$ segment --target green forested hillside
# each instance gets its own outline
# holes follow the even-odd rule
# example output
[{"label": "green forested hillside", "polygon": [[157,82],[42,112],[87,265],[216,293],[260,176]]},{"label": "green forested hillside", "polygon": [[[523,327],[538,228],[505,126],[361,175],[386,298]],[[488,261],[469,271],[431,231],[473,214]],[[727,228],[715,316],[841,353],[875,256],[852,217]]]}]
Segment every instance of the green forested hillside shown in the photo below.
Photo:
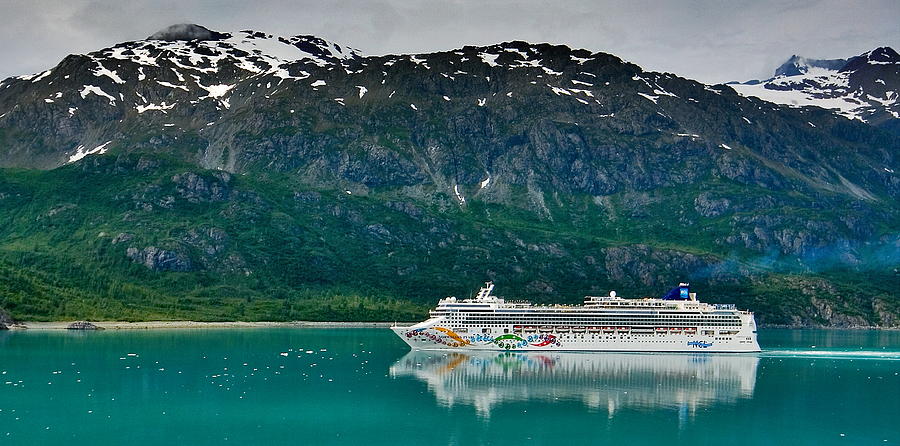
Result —
[{"label": "green forested hillside", "polygon": [[692,213],[691,192],[680,188],[658,191],[636,215],[626,196],[611,196],[591,219],[582,216],[597,205],[588,197],[575,198],[571,204],[551,206],[552,221],[514,207],[474,202],[465,207],[406,201],[390,190],[359,196],[336,190],[314,190],[282,174],[232,175],[217,171],[200,171],[172,160],[136,154],[128,156],[101,156],[51,171],[4,170],[0,176],[0,304],[19,319],[38,320],[52,319],[341,320],[410,320],[421,318],[438,297],[469,294],[484,280],[496,280],[501,296],[574,303],[584,295],[616,289],[628,296],[660,294],[680,280],[690,280],[703,298],[736,303],[757,311],[762,323],[851,324],[891,324],[895,323],[897,274],[891,269],[857,271],[843,267],[805,273],[797,265],[765,263],[760,259],[738,260],[709,242],[729,230],[719,219],[696,216],[693,227],[665,224],[675,202],[687,203],[679,212]]}]

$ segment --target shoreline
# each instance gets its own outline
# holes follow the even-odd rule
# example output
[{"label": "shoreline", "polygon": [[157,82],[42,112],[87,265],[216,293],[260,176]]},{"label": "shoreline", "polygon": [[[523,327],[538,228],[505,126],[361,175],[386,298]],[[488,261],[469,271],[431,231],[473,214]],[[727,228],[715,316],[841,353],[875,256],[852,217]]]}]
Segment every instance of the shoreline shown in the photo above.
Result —
[{"label": "shoreline", "polygon": [[[153,321],[135,322],[113,321],[89,321],[103,330],[181,329],[208,329],[231,328],[275,328],[279,327],[290,328],[387,328],[395,324],[392,322],[327,322],[305,321],[277,322],[254,322],[232,321],[211,322],[191,321]],[[52,322],[22,322],[9,326],[9,330],[66,330],[69,324],[77,321],[54,321]]]},{"label": "shoreline", "polygon": [[[140,330],[173,329],[215,329],[238,328],[388,328],[394,324],[405,325],[415,324],[417,322],[390,322],[310,321],[269,322],[259,321],[218,321],[214,322],[182,320],[178,321],[147,321],[137,322],[115,321],[88,321],[104,330]],[[900,330],[900,327],[858,326],[842,327],[818,326],[802,326],[773,324],[759,326],[760,329],[800,329],[851,330]],[[7,327],[10,331],[23,330],[66,330],[69,324],[75,321],[26,322],[20,321]]]}]

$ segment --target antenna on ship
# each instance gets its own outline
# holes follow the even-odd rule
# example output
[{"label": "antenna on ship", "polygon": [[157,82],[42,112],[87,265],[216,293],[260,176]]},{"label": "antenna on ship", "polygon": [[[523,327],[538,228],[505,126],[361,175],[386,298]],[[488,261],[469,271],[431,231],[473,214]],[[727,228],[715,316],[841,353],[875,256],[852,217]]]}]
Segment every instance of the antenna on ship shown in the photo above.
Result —
[{"label": "antenna on ship", "polygon": [[493,282],[489,281],[485,282],[485,286],[481,288],[479,292],[475,298],[477,300],[485,299],[489,297],[492,290],[494,286]]}]

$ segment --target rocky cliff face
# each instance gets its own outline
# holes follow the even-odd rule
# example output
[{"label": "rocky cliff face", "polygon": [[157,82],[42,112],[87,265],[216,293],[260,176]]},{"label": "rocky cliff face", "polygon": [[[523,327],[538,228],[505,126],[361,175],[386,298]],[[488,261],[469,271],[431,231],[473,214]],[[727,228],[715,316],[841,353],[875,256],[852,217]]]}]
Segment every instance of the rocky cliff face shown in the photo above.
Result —
[{"label": "rocky cliff face", "polygon": [[[135,266],[157,274],[188,275],[199,290],[223,285],[289,293],[312,284],[432,300],[436,291],[460,294],[486,277],[507,283],[511,293],[541,300],[578,299],[580,294],[624,287],[635,293],[656,293],[685,278],[763,311],[770,322],[836,323],[896,323],[894,298],[875,298],[871,291],[834,285],[830,271],[845,271],[854,283],[873,273],[896,281],[899,168],[897,139],[861,121],[842,118],[822,109],[785,107],[735,93],[730,87],[705,85],[670,74],[647,72],[612,55],[551,45],[514,42],[428,54],[373,56],[310,36],[280,37],[253,31],[223,33],[187,25],[85,55],[72,55],[45,73],[0,82],[0,166],[54,170],[29,174],[9,170],[0,185],[0,201],[7,210],[5,235],[42,244],[42,230],[133,276]],[[818,304],[783,275],[812,275],[839,290]],[[778,303],[760,295],[777,282],[779,296],[795,295]],[[74,188],[75,195],[40,187],[35,179]],[[862,301],[845,308],[837,304],[848,292]],[[12,253],[24,250],[19,242],[8,246]],[[860,319],[840,319],[853,310]],[[85,231],[105,236],[84,239]]]}]

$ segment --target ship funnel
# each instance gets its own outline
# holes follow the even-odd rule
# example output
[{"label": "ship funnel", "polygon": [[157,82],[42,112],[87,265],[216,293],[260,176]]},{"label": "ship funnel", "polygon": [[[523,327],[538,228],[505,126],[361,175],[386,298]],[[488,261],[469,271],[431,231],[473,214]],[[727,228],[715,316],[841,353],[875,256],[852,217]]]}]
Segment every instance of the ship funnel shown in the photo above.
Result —
[{"label": "ship funnel", "polygon": [[662,297],[663,300],[690,300],[689,283],[680,283],[678,287],[671,289],[667,294]]}]

